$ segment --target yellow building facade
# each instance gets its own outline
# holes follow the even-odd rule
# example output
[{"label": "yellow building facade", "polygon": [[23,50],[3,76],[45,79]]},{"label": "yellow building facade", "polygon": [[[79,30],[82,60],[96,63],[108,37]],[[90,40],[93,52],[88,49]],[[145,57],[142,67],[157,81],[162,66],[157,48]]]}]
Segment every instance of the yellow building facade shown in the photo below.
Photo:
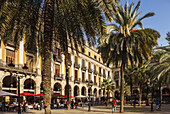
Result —
[{"label": "yellow building facade", "polygon": [[[115,80],[115,87],[117,88],[115,91],[119,89],[120,79],[119,81],[120,75],[119,68],[108,67],[104,64],[103,64],[101,56],[97,53],[97,49],[94,47],[90,47],[86,45],[83,52],[82,52],[77,55],[76,52],[72,52],[71,48],[68,48],[69,54],[68,62],[69,68],[69,87],[70,95],[73,96],[83,95],[87,96],[89,91],[91,92],[91,95],[93,95],[97,98],[106,96],[106,91],[101,90],[101,86],[103,79],[105,79],[109,78]],[[15,75],[24,75],[24,72],[22,68],[26,62],[28,68],[27,75],[23,77],[20,81],[20,91],[21,93],[26,92],[30,92],[36,94],[43,92],[42,84],[41,67],[42,69],[41,62],[41,55],[39,54],[39,50],[37,49],[33,51],[25,51],[24,46],[24,41],[20,41],[20,45],[19,45],[18,49],[15,49],[13,45],[13,44],[8,43],[6,46],[1,40],[0,45],[0,89],[6,91],[14,93],[17,93],[17,79]],[[52,53],[51,70],[51,87],[52,93],[58,93],[64,95],[66,95],[66,83],[65,60],[64,62],[65,57],[63,53],[61,52],[60,48],[56,48],[53,54]],[[16,68],[12,69],[12,77],[10,74],[11,69],[7,66],[11,61],[11,59],[14,65],[15,63],[15,67]],[[88,88],[86,81],[90,81],[93,80],[93,84],[92,88]],[[113,96],[115,94],[111,94],[112,97]]]}]

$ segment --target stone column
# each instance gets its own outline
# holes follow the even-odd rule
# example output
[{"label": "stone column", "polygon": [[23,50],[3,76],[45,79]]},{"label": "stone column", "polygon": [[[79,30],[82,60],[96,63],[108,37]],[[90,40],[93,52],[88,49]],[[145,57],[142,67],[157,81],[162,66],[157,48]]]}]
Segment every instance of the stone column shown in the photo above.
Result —
[{"label": "stone column", "polygon": [[23,56],[24,46],[24,41],[22,41],[24,40],[20,41],[19,52],[19,69],[22,69],[23,63],[24,65],[23,61],[24,55]]},{"label": "stone column", "polygon": [[[84,79],[88,80],[88,71],[87,69],[86,71],[86,78]],[[88,62],[86,62],[86,68],[88,69]]]},{"label": "stone column", "polygon": [[79,79],[83,80],[82,79],[82,77],[81,73],[82,75],[81,70],[81,59],[79,57],[80,62],[79,75]]},{"label": "stone column", "polygon": [[72,75],[71,73],[72,79],[70,80],[74,80],[74,61],[73,63],[74,59],[74,56],[71,56],[72,63],[71,67],[71,71]]},{"label": "stone column", "polygon": [[41,75],[41,72],[40,65],[41,67],[40,60],[41,62],[40,58],[39,49],[37,45],[37,74],[40,75]]},{"label": "stone column", "polygon": [[64,68],[65,62],[65,58],[63,53],[62,55],[62,73],[64,76],[65,66]]},{"label": "stone column", "polygon": [[65,86],[62,86],[61,94],[64,95],[65,95]]},{"label": "stone column", "polygon": [[92,77],[92,79],[91,79],[93,82],[94,84],[94,73],[93,75],[94,67],[93,69],[94,65],[91,64],[91,66],[92,70],[93,70],[91,75]]},{"label": "stone column", "polygon": [[[2,59],[2,41],[0,41],[0,66],[4,65],[3,64]],[[1,39],[1,38],[0,37],[0,39]]]}]

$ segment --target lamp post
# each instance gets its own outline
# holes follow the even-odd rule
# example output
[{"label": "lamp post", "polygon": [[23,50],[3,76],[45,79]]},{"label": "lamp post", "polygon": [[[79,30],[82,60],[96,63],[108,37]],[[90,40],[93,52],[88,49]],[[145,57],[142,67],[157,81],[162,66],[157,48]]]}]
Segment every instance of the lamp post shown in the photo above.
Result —
[{"label": "lamp post", "polygon": [[89,102],[88,106],[89,104],[88,110],[90,113],[91,109],[91,105],[90,94],[90,90],[93,84],[93,83],[92,79],[91,81],[86,80],[86,82],[88,86],[89,90],[89,95],[88,93],[89,97]]},{"label": "lamp post", "polygon": [[[20,80],[23,76],[24,78],[24,75],[20,75],[14,74],[14,76],[18,78],[18,114],[21,114],[20,101]],[[12,63],[12,59],[10,64],[7,65],[10,67],[10,75],[12,76],[12,70],[11,69],[14,69],[15,65]],[[26,76],[25,70],[26,72],[28,68],[27,66],[26,66],[26,62],[23,68],[25,75]]]},{"label": "lamp post", "polygon": [[157,79],[155,79],[151,85],[152,89],[152,98],[151,109],[152,113],[154,111],[153,108],[153,103],[154,91],[154,85],[157,81]]}]

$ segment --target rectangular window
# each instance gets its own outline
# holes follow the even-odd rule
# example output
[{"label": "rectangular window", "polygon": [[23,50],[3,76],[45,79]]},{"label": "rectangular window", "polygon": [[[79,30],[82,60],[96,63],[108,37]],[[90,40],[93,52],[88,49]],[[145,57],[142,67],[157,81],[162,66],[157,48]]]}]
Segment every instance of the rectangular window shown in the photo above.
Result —
[{"label": "rectangular window", "polygon": [[96,65],[94,65],[94,71],[96,71]]},{"label": "rectangular window", "polygon": [[105,77],[106,76],[105,69],[103,69],[103,76]]},{"label": "rectangular window", "polygon": [[119,71],[116,71],[114,74],[114,76],[119,76]]},{"label": "rectangular window", "polygon": [[75,80],[78,80],[78,70],[75,70]]},{"label": "rectangular window", "polygon": [[116,88],[119,88],[119,83],[117,79],[116,82]]},{"label": "rectangular window", "polygon": [[86,60],[82,59],[82,66],[85,67],[85,61]]},{"label": "rectangular window", "polygon": [[91,63],[89,61],[88,66],[88,68],[91,69]]},{"label": "rectangular window", "polygon": [[55,65],[55,75],[59,77],[60,75],[60,65],[56,64]]},{"label": "rectangular window", "polygon": [[26,62],[28,67],[28,71],[31,72],[33,72],[33,56],[27,55],[26,56]]},{"label": "rectangular window", "polygon": [[14,65],[15,63],[15,51],[7,49],[6,50],[6,63],[7,65],[12,62],[11,61],[11,59]]},{"label": "rectangular window", "polygon": [[88,55],[91,56],[91,54],[92,53],[88,52]]},{"label": "rectangular window", "polygon": [[88,77],[88,81],[91,81],[91,74],[89,74]]},{"label": "rectangular window", "polygon": [[82,72],[82,81],[85,82],[85,72]]},{"label": "rectangular window", "polygon": [[97,83],[96,76],[94,76],[94,83]]},{"label": "rectangular window", "polygon": [[108,71],[108,76],[110,79],[110,71]]},{"label": "rectangular window", "polygon": [[71,55],[72,54],[68,53],[68,60],[71,61]]},{"label": "rectangular window", "polygon": [[94,59],[97,59],[97,57],[98,56],[94,55]]},{"label": "rectangular window", "polygon": [[59,49],[57,48],[55,53],[57,57],[57,59],[61,59],[61,49]]},{"label": "rectangular window", "polygon": [[99,72],[101,75],[101,67],[99,67]]},{"label": "rectangular window", "polygon": [[79,64],[78,63],[78,58],[79,57],[75,56],[75,63]]}]

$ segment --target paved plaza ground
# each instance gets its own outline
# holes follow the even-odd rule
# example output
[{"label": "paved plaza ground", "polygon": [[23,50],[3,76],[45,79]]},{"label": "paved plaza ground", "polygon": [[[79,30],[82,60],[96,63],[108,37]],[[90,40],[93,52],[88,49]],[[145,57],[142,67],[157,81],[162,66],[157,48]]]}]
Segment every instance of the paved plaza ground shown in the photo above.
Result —
[{"label": "paved plaza ground", "polygon": [[[69,110],[63,109],[54,109],[52,110],[52,114],[110,114],[112,113],[111,108],[111,106],[107,107],[105,106],[94,106],[92,107],[91,108],[91,112],[88,112],[88,107],[83,107],[85,108],[79,107],[77,108],[79,109],[72,109],[68,111]],[[144,106],[144,105],[140,107],[136,106],[138,107],[135,108],[129,105],[126,105],[124,109],[124,114],[154,114],[152,113],[161,114],[170,114],[170,104],[164,104],[162,105],[162,109],[161,111],[157,111],[155,110],[156,106],[154,104],[154,110],[156,111],[152,112],[150,110],[150,106]],[[22,114],[44,114],[44,110],[30,110],[25,113]],[[0,112],[0,114],[15,114],[17,113],[11,112]],[[120,106],[117,106],[117,110],[116,113],[118,114],[120,109]]]}]

